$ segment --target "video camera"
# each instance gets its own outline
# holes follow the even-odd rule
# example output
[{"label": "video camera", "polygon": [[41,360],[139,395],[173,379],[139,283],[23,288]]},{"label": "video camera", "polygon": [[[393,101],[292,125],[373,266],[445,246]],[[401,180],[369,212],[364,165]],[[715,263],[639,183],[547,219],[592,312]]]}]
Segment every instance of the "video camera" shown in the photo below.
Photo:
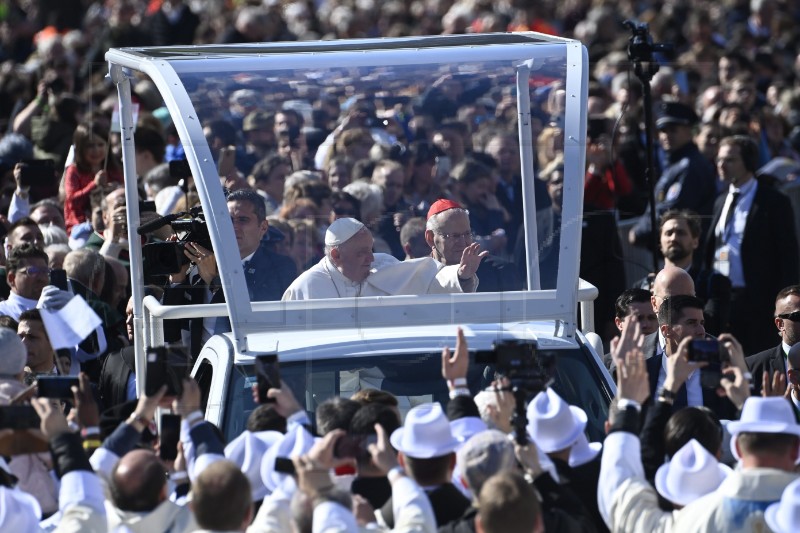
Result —
[{"label": "video camera", "polygon": [[175,241],[148,243],[143,248],[143,265],[146,281],[156,276],[168,275],[180,271],[182,266],[190,263],[184,252],[185,244],[189,242],[195,243],[209,250],[213,250],[211,239],[202,208],[198,206],[190,209],[190,211],[165,216],[157,219],[138,228],[137,234],[144,235],[168,224],[179,238]]},{"label": "video camera", "polygon": [[516,408],[512,418],[512,425],[517,443],[524,445],[528,442],[527,431],[528,424],[526,406],[530,399],[547,388],[552,382],[555,369],[555,358],[553,354],[546,352],[539,352],[536,341],[505,340],[494,344],[492,351],[484,352],[477,352],[475,356],[475,363],[489,365],[499,376],[508,378],[516,401]]},{"label": "video camera", "polygon": [[632,35],[629,40],[628,52],[628,56],[632,61],[647,62],[654,62],[653,53],[662,53],[668,56],[672,54],[674,49],[671,44],[654,43],[649,31],[649,27],[647,23],[641,23],[631,20],[624,20],[623,25],[630,30]]}]

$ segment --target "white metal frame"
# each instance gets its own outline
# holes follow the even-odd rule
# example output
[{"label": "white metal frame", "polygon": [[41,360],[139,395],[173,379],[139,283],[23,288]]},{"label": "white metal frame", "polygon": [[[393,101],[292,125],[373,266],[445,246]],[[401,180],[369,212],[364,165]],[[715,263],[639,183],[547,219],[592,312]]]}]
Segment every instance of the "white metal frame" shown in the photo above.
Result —
[{"label": "white metal frame", "polygon": [[[289,54],[269,54],[270,45],[248,45],[139,49],[111,49],[106,53],[112,79],[117,86],[120,102],[123,157],[127,198],[137,198],[129,69],[143,72],[152,79],[165,101],[187,155],[207,221],[227,302],[224,314],[207,306],[188,306],[170,310],[149,299],[149,313],[145,317],[142,272],[132,268],[137,372],[144,363],[143,346],[162,341],[155,319],[228,314],[231,320],[233,341],[237,353],[248,353],[247,333],[272,329],[329,327],[332,320],[343,327],[368,327],[400,322],[412,324],[420,320],[435,321],[447,317],[451,322],[470,323],[555,319],[561,326],[561,336],[575,338],[577,304],[596,289],[585,288],[578,294],[588,82],[588,61],[586,49],[579,42],[529,32],[530,44],[485,44],[486,34],[477,46],[414,48],[424,38],[394,39],[389,42],[409,42],[409,48],[374,50],[374,40],[345,41],[363,48],[357,51],[309,52],[312,43],[281,43],[275,48],[297,50]],[[317,68],[329,66],[333,58],[339,66],[404,65],[507,60],[518,68],[518,87],[527,89],[528,74],[547,58],[566,56],[565,166],[563,220],[557,289],[544,291],[535,290],[497,294],[479,294],[347,299],[328,301],[250,303],[233,230],[213,159],[191,100],[179,75],[188,72],[266,71],[300,67]],[[529,286],[539,288],[532,159],[528,91],[520,89],[518,103],[527,241]],[[135,243],[140,220],[137,201],[128,201],[128,239]],[[141,251],[134,245],[131,250],[132,264],[141,264]],[[584,319],[592,321],[591,306],[582,306]],[[312,46],[327,46],[323,41]]]}]

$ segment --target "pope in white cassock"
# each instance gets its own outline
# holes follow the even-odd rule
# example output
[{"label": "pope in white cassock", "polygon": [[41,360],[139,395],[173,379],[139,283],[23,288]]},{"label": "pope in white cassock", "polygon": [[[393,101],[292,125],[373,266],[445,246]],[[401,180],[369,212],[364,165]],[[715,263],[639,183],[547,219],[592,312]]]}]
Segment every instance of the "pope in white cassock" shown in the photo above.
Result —
[{"label": "pope in white cassock", "polygon": [[435,294],[464,292],[474,292],[479,284],[475,273],[482,259],[488,252],[480,252],[479,244],[473,243],[463,251],[460,265],[445,266],[430,257],[401,261],[388,254],[373,254],[373,238],[369,229],[360,222],[351,218],[344,218],[334,221],[327,230],[325,238],[325,257],[317,264],[302,274],[291,284],[283,295],[282,300],[299,300],[369,296]]}]

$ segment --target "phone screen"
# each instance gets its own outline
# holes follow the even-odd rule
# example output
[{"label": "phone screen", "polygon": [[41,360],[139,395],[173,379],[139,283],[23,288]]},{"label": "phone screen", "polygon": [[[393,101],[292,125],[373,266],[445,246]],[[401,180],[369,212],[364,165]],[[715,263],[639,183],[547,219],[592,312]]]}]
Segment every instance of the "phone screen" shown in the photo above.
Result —
[{"label": "phone screen", "polygon": [[696,362],[710,362],[708,363],[720,362],[720,349],[719,342],[715,339],[695,339],[690,342],[687,357],[689,361]]},{"label": "phone screen", "polygon": [[167,346],[150,348],[147,353],[147,366],[145,384],[145,395],[154,396],[164,384],[168,387],[165,396],[180,396],[182,392],[182,380],[189,375],[190,363],[188,352],[183,346]]},{"label": "phone screen", "polygon": [[41,397],[65,400],[73,400],[74,397],[71,388],[80,386],[78,377],[60,376],[42,376],[37,379],[37,395]]},{"label": "phone screen", "polygon": [[25,187],[29,187],[42,184],[48,184],[55,180],[55,165],[53,160],[47,159],[25,160],[21,169],[20,182],[20,186]]},{"label": "phone screen", "polygon": [[347,434],[340,437],[336,442],[334,446],[334,457],[339,458],[364,458],[369,455],[368,448],[369,443],[377,443],[377,435],[351,435]]},{"label": "phone screen", "polygon": [[280,388],[280,377],[278,359],[276,354],[269,354],[256,357],[255,362],[255,368],[258,387],[259,403],[267,403],[275,401],[267,396],[267,391],[271,388]]},{"label": "phone screen", "polygon": [[235,147],[228,147],[220,149],[220,152],[218,166],[218,173],[220,177],[226,177],[231,174],[232,174],[235,168]]},{"label": "phone screen", "polygon": [[160,420],[160,425],[159,454],[160,458],[166,461],[175,461],[178,451],[178,444],[180,436],[180,430],[181,416],[173,414],[162,414]]},{"label": "phone screen", "polygon": [[275,457],[275,472],[292,475],[295,474],[295,469],[293,461],[289,458],[283,457]]},{"label": "phone screen", "polygon": [[67,281],[67,275],[66,270],[62,269],[51,269],[49,276],[49,283],[54,286],[61,290],[68,291],[69,289]]}]

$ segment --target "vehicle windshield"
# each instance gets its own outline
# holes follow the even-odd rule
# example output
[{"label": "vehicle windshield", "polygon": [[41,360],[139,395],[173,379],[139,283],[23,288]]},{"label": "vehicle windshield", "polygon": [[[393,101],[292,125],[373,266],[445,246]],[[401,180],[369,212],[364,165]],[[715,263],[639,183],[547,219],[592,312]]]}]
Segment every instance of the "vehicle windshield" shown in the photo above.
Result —
[{"label": "vehicle windshield", "polygon": [[[567,68],[565,47],[552,46],[552,55],[535,60],[529,74],[520,74],[520,57],[491,57],[490,53],[479,54],[482,59],[454,62],[455,56],[444,57],[440,62],[414,61],[412,52],[402,57],[402,63],[349,66],[309,60],[310,54],[296,54],[293,62],[277,55],[275,60],[232,61],[222,66],[200,59],[173,62],[179,78],[185,87],[220,176],[204,176],[206,187],[255,188],[265,199],[272,229],[265,235],[262,245],[290,258],[298,274],[321,261],[326,227],[336,218],[349,216],[362,219],[375,235],[374,251],[392,254],[398,259],[429,256],[433,248],[450,264],[458,264],[464,247],[473,240],[498,259],[479,273],[479,292],[520,290],[526,287],[526,247],[524,239],[521,150],[533,154],[535,205],[525,205],[538,221],[537,245],[542,289],[556,289],[562,224],[560,210],[563,170],[555,156],[563,150]],[[452,198],[468,209],[469,227],[436,231],[433,246],[425,241],[424,220],[433,201],[441,197]],[[532,113],[521,128],[530,132],[530,145],[519,148],[520,136],[517,86],[526,85]],[[423,221],[414,250],[405,250],[400,240],[402,224],[414,216]],[[190,179],[188,193],[177,199],[177,204],[191,206],[198,202]],[[249,289],[251,300],[280,299],[281,289],[268,296]],[[170,152],[176,159],[193,148],[177,144]],[[223,234],[224,241],[244,244],[238,228],[234,239]],[[348,203],[338,191],[348,192],[361,204]],[[268,154],[279,156],[268,165],[257,166]],[[540,178],[552,178],[549,188]]]},{"label": "vehicle windshield", "polygon": [[[398,398],[400,411],[404,415],[411,408],[421,403],[436,401],[446,405],[448,401],[448,390],[441,376],[441,351],[429,353],[416,353],[295,362],[282,362],[280,366],[281,379],[288,384],[313,421],[316,408],[323,401],[334,396],[349,397],[359,390],[371,388],[389,391]],[[587,435],[591,441],[600,441],[604,436],[604,422],[607,418],[609,405],[612,395],[591,359],[591,355],[584,347],[565,350],[542,350],[543,354],[553,356],[556,363],[551,387],[570,404],[581,407],[588,414]],[[229,442],[245,429],[247,419],[255,407],[251,389],[256,380],[253,364],[234,365],[229,385],[223,430]],[[489,386],[494,375],[493,368],[475,362],[472,352],[468,382],[473,395]]]}]

